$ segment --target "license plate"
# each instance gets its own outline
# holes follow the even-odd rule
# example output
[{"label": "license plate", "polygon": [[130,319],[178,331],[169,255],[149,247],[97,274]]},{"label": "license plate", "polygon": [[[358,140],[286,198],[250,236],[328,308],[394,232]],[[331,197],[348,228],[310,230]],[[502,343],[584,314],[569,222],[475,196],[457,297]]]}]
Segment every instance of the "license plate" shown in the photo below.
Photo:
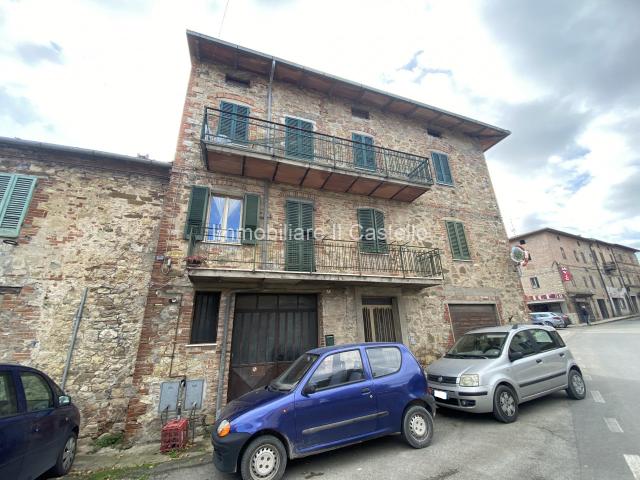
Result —
[{"label": "license plate", "polygon": [[447,392],[433,389],[434,397],[446,400],[447,398]]}]

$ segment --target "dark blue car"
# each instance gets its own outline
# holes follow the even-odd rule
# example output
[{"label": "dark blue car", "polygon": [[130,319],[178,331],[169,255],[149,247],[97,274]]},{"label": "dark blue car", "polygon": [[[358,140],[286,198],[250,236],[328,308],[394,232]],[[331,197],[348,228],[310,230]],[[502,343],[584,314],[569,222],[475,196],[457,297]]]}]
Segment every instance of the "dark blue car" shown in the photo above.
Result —
[{"label": "dark blue car", "polygon": [[45,374],[36,369],[15,365],[0,364],[0,479],[23,480],[34,479],[47,472],[57,476],[65,475],[70,469],[75,455],[80,423],[80,416],[77,408],[71,403],[71,399]]},{"label": "dark blue car", "polygon": [[221,472],[235,472],[239,470],[245,480],[276,480],[282,477],[288,459],[297,458],[390,434],[401,433],[408,444],[415,448],[424,448],[432,441],[435,401],[427,391],[427,381],[420,365],[404,345],[392,343],[366,343],[314,349],[302,355],[280,376],[265,387],[248,393],[228,404],[217,420],[212,438],[214,449],[214,463]]}]

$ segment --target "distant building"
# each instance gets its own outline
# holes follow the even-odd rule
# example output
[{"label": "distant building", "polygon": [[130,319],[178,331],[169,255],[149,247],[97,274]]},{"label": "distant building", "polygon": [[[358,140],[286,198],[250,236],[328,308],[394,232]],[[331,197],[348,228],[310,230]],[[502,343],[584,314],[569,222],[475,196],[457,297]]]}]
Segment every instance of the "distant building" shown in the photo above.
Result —
[{"label": "distant building", "polygon": [[546,311],[568,313],[576,319],[581,306],[585,306],[590,313],[592,319],[602,319],[639,312],[640,286],[640,266],[636,255],[637,249],[577,235],[549,228],[544,228],[510,238],[512,245],[516,245],[523,239],[526,243],[526,249],[530,252],[532,259],[525,267],[521,267],[521,280],[530,312]]}]

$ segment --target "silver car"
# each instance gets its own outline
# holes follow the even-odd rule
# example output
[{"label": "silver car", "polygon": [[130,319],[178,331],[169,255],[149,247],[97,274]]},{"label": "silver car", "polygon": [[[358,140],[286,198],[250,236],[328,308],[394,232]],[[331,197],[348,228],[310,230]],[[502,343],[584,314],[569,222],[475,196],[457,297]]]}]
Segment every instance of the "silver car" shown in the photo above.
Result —
[{"label": "silver car", "polygon": [[428,380],[437,404],[443,407],[479,413],[492,412],[499,421],[510,423],[518,418],[518,404],[564,389],[571,399],[585,399],[586,387],[580,369],[559,334],[552,327],[532,325],[514,325],[483,328],[471,331],[463,335],[445,356],[428,367]]},{"label": "silver car", "polygon": [[528,314],[531,320],[531,324],[538,325],[545,325],[552,326],[558,328],[564,328],[567,326],[564,319],[558,314],[550,312],[535,312]]}]

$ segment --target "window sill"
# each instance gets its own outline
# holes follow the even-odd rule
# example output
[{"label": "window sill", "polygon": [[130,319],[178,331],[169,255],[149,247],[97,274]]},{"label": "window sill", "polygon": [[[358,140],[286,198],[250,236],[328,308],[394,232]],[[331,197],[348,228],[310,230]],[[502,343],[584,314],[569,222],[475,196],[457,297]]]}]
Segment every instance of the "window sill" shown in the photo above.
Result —
[{"label": "window sill", "polygon": [[215,245],[230,245],[240,246],[244,245],[240,242],[224,242],[220,241],[206,240],[206,239],[201,242],[204,243]]},{"label": "window sill", "polygon": [[455,188],[455,185],[453,184],[443,183],[436,181],[435,184],[439,186]]},{"label": "window sill", "polygon": [[471,259],[455,259],[454,257],[453,261],[458,262],[473,263],[473,260]]},{"label": "window sill", "polygon": [[197,347],[203,347],[208,348],[213,347],[217,347],[217,343],[198,343],[194,344],[187,344],[184,346],[190,348]]}]

